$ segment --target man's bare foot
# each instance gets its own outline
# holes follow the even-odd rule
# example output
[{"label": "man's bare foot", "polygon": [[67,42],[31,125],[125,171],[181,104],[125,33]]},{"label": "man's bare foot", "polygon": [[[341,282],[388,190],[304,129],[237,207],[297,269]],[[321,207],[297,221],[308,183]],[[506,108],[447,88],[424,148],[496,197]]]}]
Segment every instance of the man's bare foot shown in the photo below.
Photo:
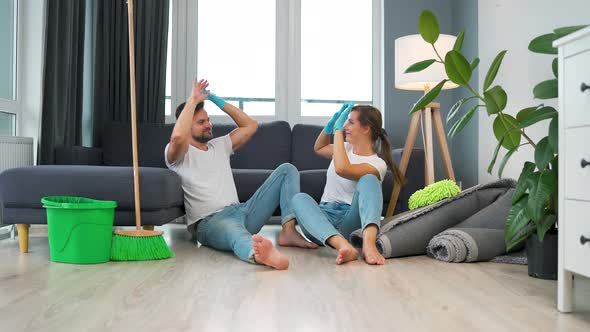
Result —
[{"label": "man's bare foot", "polygon": [[367,264],[374,265],[384,265],[385,261],[385,259],[379,252],[375,245],[369,245],[365,244],[363,247],[362,251],[363,257]]},{"label": "man's bare foot", "polygon": [[289,267],[289,262],[288,258],[282,255],[273,245],[271,241],[257,234],[252,236],[253,244],[254,257],[257,263],[269,266],[279,270],[285,270]]},{"label": "man's bare foot", "polygon": [[353,247],[353,246],[349,245],[347,246],[341,247],[338,251],[338,255],[336,259],[336,264],[340,265],[348,262],[351,261],[357,260],[358,256],[358,250]]},{"label": "man's bare foot", "polygon": [[281,232],[278,239],[278,244],[281,246],[285,246],[298,247],[308,249],[314,249],[319,248],[317,244],[307,241],[294,227],[290,228],[284,227]]}]

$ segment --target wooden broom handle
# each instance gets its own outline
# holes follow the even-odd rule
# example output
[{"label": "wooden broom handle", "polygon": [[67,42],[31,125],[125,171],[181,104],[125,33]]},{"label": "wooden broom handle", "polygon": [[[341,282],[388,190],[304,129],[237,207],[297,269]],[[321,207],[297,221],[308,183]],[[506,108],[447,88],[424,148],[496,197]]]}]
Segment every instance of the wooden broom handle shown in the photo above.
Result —
[{"label": "wooden broom handle", "polygon": [[139,182],[138,153],[137,152],[137,137],[136,114],[136,99],[135,76],[135,64],[134,57],[135,59],[134,44],[134,27],[133,20],[134,16],[133,11],[133,0],[128,0],[129,48],[130,70],[130,76],[131,108],[132,141],[133,170],[134,180],[134,190],[136,225],[137,230],[141,230],[141,217]]}]

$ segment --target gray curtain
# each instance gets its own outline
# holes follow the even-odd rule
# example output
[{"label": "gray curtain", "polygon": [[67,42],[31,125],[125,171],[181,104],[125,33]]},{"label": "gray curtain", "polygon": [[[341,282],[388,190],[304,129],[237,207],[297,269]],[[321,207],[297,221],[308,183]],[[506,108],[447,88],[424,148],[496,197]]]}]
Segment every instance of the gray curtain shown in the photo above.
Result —
[{"label": "gray curtain", "polygon": [[39,164],[54,164],[54,147],[61,145],[81,145],[81,129],[83,90],[83,68],[85,13],[85,1],[53,0],[47,0],[46,47],[43,87],[43,97],[41,117],[41,128],[39,156]]},{"label": "gray curtain", "polygon": [[[97,2],[95,59],[94,74],[93,131],[93,146],[101,146],[102,142],[101,136],[104,124],[110,122],[130,122],[131,115],[130,96],[129,61],[127,5],[125,0],[102,0]],[[165,123],[165,89],[169,7],[169,0],[134,0],[134,15],[137,115],[137,123]]]}]

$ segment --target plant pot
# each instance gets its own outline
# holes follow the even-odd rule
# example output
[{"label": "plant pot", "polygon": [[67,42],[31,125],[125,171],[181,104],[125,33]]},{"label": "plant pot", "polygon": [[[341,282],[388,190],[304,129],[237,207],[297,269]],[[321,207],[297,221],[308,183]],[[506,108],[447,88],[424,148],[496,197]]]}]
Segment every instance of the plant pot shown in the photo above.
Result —
[{"label": "plant pot", "polygon": [[558,238],[557,234],[548,232],[545,235],[543,242],[540,242],[536,233],[532,234],[526,241],[526,245],[528,264],[528,272],[529,276],[542,279],[555,280],[557,279],[557,270]]}]

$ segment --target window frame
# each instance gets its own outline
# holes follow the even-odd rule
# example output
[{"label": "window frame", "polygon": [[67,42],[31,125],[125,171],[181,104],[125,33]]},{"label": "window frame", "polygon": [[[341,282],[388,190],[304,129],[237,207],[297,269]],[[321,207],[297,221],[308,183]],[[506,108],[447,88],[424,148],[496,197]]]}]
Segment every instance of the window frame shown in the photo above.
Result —
[{"label": "window frame", "polygon": [[0,111],[7,113],[14,114],[15,118],[15,127],[14,129],[15,135],[18,135],[19,107],[18,103],[20,94],[19,83],[19,77],[20,77],[18,68],[19,64],[18,57],[19,53],[18,51],[22,20],[19,16],[20,14],[18,1],[14,1],[14,11],[13,15],[15,20],[14,25],[15,30],[13,36],[14,45],[13,50],[13,65],[12,69],[13,73],[13,99],[8,99],[0,98]]},{"label": "window frame", "polygon": [[[293,125],[299,123],[323,125],[330,118],[326,116],[301,116],[301,54],[300,50],[301,42],[301,0],[276,0],[275,87],[275,116],[251,116],[260,122],[283,120]],[[193,77],[188,73],[197,73],[198,26],[195,18],[198,14],[198,1],[188,0],[174,0],[172,8],[172,19],[171,90],[171,115],[166,116],[166,123],[175,123],[174,113],[177,105],[183,102],[190,93],[190,88]],[[372,44],[372,104],[383,111],[384,99],[384,75],[382,71],[384,67],[383,16],[384,0],[371,0],[373,11],[372,25],[373,29]],[[210,115],[213,123],[232,123],[231,117],[220,115]]]}]

